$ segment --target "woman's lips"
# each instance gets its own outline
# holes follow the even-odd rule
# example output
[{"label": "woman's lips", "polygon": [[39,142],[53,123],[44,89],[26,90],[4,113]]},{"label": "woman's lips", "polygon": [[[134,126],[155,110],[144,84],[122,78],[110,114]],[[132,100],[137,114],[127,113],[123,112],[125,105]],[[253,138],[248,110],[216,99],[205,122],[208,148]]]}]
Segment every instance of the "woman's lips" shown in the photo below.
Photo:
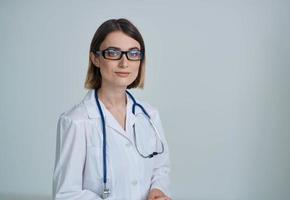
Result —
[{"label": "woman's lips", "polygon": [[126,77],[131,73],[127,72],[115,72],[118,76],[122,77]]}]

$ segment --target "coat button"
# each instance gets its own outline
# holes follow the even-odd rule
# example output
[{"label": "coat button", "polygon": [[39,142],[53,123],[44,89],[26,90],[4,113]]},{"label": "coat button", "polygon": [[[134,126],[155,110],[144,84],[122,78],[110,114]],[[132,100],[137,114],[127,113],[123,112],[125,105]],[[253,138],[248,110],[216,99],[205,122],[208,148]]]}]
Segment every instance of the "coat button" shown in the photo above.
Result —
[{"label": "coat button", "polygon": [[136,186],[138,183],[138,181],[136,180],[134,180],[130,183],[134,186]]}]

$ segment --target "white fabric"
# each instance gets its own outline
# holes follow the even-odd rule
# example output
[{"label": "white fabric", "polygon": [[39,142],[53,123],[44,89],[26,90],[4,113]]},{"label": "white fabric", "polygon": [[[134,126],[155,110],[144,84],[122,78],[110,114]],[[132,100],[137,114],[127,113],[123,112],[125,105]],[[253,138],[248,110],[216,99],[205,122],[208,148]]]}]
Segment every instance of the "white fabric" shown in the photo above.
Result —
[{"label": "white fabric", "polygon": [[[102,137],[102,126],[94,95],[94,90],[89,90],[84,99],[67,112],[61,114],[59,118],[57,129],[57,138],[55,164],[53,179],[53,199],[58,200],[97,200],[102,199],[103,182]],[[141,157],[137,152],[134,144],[133,135],[133,128],[136,118],[132,111],[132,101],[128,95],[127,96],[126,131],[123,129],[109,111],[105,108],[104,104],[100,101],[105,117],[107,133],[107,161],[108,185],[111,191],[111,194],[108,200],[146,200],[149,190],[153,188],[157,188],[163,191],[166,195],[170,195],[169,186],[169,153],[167,143],[165,139],[158,111],[146,103],[137,101],[145,108],[159,131],[165,147],[165,152],[150,159]],[[139,142],[138,145],[146,144],[146,146],[140,146],[140,149],[152,149],[150,153],[156,150],[155,142],[155,138],[149,138],[145,141]],[[144,135],[152,129],[145,128],[143,129],[136,129],[136,134]],[[143,111],[136,107],[136,113]]]}]

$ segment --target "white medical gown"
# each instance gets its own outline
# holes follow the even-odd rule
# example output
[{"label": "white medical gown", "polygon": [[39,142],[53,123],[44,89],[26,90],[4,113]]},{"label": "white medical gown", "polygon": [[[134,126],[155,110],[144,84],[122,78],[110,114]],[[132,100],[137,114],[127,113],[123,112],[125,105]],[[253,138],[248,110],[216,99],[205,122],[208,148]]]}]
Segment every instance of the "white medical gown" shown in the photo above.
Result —
[{"label": "white medical gown", "polygon": [[[58,200],[97,200],[102,199],[103,185],[102,131],[101,118],[96,104],[94,90],[89,90],[85,98],[71,109],[61,115],[58,122],[55,164],[53,178],[53,199]],[[107,134],[107,168],[108,186],[111,190],[111,194],[107,200],[146,200],[150,189],[157,188],[164,192],[166,195],[170,195],[169,186],[169,153],[167,143],[165,139],[158,111],[146,103],[137,101],[144,107],[150,116],[160,133],[165,149],[163,153],[152,158],[142,158],[136,150],[133,135],[133,126],[138,120],[132,112],[132,108],[133,102],[127,94],[126,131],[123,129],[109,111],[105,108],[104,104],[100,102],[105,117]],[[156,138],[151,133],[151,127],[147,127],[145,122],[145,127],[136,129],[137,143],[139,148],[144,154],[151,153],[156,150]],[[136,107],[136,114],[143,111]]]}]

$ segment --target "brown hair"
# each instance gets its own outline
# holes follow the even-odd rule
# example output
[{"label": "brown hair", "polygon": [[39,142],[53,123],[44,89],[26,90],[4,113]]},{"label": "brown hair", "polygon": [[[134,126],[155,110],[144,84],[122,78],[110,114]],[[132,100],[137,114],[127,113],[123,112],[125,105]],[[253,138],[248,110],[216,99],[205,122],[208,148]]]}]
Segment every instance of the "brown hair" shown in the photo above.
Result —
[{"label": "brown hair", "polygon": [[[94,35],[90,45],[90,52],[95,53],[93,52],[99,51],[101,44],[109,33],[117,31],[120,31],[139,42],[141,47],[141,51],[143,51],[143,58],[140,63],[139,71],[136,79],[127,87],[128,89],[137,87],[142,88],[144,87],[145,71],[145,45],[142,37],[140,33],[136,27],[128,20],[123,18],[118,19],[111,19],[104,22],[97,30]],[[102,78],[101,76],[100,69],[93,64],[89,55],[89,62],[87,74],[85,84],[85,88],[90,89],[99,89],[101,86],[101,82]]]}]

